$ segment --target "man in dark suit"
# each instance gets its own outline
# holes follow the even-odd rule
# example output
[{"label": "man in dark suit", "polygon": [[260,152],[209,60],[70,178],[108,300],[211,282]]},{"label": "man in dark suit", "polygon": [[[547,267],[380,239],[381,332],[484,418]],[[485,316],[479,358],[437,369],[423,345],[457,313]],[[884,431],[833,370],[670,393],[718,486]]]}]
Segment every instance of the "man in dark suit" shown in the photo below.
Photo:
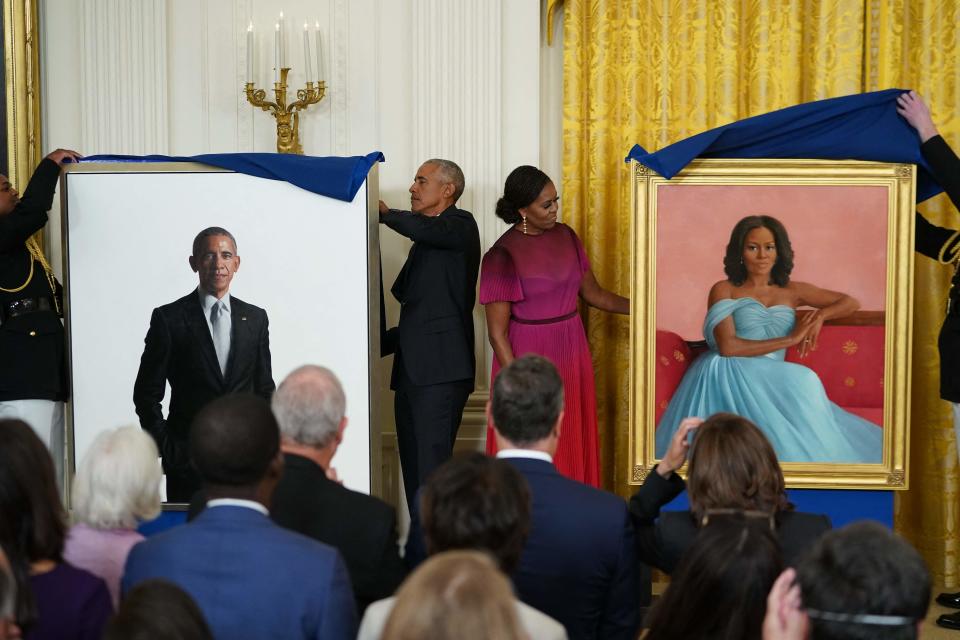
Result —
[{"label": "man in dark suit", "polygon": [[432,471],[450,457],[465,404],[474,387],[475,367],[473,312],[480,258],[479,231],[473,215],[454,206],[464,190],[464,175],[457,165],[447,160],[431,159],[421,166],[410,189],[412,212],[393,210],[380,201],[380,222],[415,242],[391,290],[401,305],[399,325],[381,334],[382,355],[395,354],[391,382],[395,395],[395,413],[398,445],[408,506],[412,504],[417,489]]},{"label": "man in dark suit", "polygon": [[193,522],[168,530],[136,545],[128,556],[121,587],[124,594],[143,581],[154,578],[168,579],[186,591],[197,603],[216,638],[264,638],[350,640],[356,637],[357,626],[354,600],[348,574],[337,550],[273,523],[268,516],[269,500],[283,471],[279,428],[266,400],[250,394],[239,394],[215,399],[196,415],[189,437],[189,453],[203,481],[208,506]]},{"label": "man in dark suit", "polygon": [[513,579],[519,599],[564,624],[571,639],[636,639],[639,626],[637,581],[633,529],[624,501],[617,496],[560,476],[551,462],[556,450],[563,413],[563,386],[559,374],[549,361],[539,356],[527,355],[515,360],[497,375],[487,411],[494,427],[498,448],[497,456],[514,465],[527,480],[532,495],[532,518],[529,536]]},{"label": "man in dark suit", "polygon": [[307,365],[292,372],[279,386],[271,401],[282,435],[281,449],[284,455],[284,473],[274,493],[271,516],[278,524],[335,547],[343,554],[350,575],[359,611],[363,611],[370,602],[392,595],[405,577],[406,571],[399,552],[395,509],[378,499],[346,488],[336,481],[331,462],[343,437],[347,422],[345,415],[346,400],[341,384],[332,371],[322,367]]},{"label": "man in dark suit", "polygon": [[[917,211],[915,231],[915,249],[920,253],[939,262],[953,265],[954,272],[948,297],[946,315],[938,339],[938,347],[940,358],[940,397],[951,403],[956,441],[956,449],[960,454],[960,230],[934,225]],[[929,110],[918,94],[911,92],[898,96],[898,111],[917,132],[921,142],[921,152],[930,165],[936,179],[943,187],[955,208],[960,209],[960,160],[938,131]],[[960,609],[960,592],[939,593],[936,600],[939,605]],[[960,612],[939,617],[937,625],[960,630]]]},{"label": "man in dark suit", "polygon": [[[268,400],[275,387],[272,377],[267,315],[264,310],[230,296],[229,286],[241,263],[235,239],[225,228],[209,227],[195,237],[189,263],[200,279],[198,288],[176,301],[153,310],[132,398],[141,424],[157,441],[167,479],[167,496],[170,501],[185,502],[200,488],[199,478],[190,466],[186,447],[191,421],[198,411],[211,400],[230,393],[252,392]],[[168,416],[165,420],[160,407],[168,380],[172,389]]]}]

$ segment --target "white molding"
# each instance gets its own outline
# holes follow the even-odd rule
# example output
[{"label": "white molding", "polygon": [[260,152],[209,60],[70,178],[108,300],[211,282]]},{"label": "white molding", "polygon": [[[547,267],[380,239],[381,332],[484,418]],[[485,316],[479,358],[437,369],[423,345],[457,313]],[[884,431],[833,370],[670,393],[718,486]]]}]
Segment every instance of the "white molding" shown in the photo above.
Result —
[{"label": "white molding", "polygon": [[329,117],[331,125],[330,152],[334,155],[348,155],[350,151],[350,64],[351,60],[350,51],[350,0],[333,0],[330,10],[330,27],[327,31],[329,40],[326,44],[325,72],[332,82],[328,82],[329,90],[323,102],[329,102]]},{"label": "white molding", "polygon": [[80,73],[81,145],[86,154],[103,153],[136,154],[166,153],[169,147],[169,123],[167,115],[167,64],[166,3],[162,0],[141,0],[134,2],[119,0],[80,0]]},{"label": "white molding", "polygon": [[[254,151],[253,119],[255,108],[247,101],[245,93],[241,88],[237,95],[237,136],[236,147],[237,151],[250,152]],[[248,25],[252,19],[252,0],[234,0],[233,4],[235,20],[235,29],[240,33],[245,33]],[[240,88],[244,87],[249,78],[245,78],[247,49],[246,37],[237,38],[236,70],[237,83]],[[261,35],[255,33],[255,37],[261,37]],[[258,48],[255,41],[254,50]]]}]

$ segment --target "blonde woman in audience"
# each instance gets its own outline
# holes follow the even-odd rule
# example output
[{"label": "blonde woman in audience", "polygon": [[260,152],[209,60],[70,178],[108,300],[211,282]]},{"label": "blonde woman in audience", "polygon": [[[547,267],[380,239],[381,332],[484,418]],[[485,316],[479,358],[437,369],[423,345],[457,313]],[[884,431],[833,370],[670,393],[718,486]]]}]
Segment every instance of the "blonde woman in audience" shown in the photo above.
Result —
[{"label": "blonde woman in audience", "polygon": [[134,530],[139,522],[151,520],[161,512],[159,487],[162,472],[157,448],[151,436],[139,428],[130,426],[102,432],[95,439],[80,464],[73,485],[73,525],[69,532],[63,556],[67,561],[104,579],[108,586],[115,608],[119,599],[119,586],[128,553],[133,546],[145,538]]},{"label": "blonde woman in audience", "polygon": [[531,640],[524,632],[520,624],[510,583],[486,554],[474,551],[450,551],[432,556],[413,573],[399,590],[395,605],[388,619],[382,638],[386,640]]}]

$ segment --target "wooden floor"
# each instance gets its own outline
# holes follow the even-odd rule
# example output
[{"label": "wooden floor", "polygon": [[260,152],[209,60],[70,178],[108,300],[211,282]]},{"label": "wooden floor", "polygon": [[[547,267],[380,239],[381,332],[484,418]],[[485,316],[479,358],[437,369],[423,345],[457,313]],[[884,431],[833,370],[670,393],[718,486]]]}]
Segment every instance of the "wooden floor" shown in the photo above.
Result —
[{"label": "wooden floor", "polygon": [[[942,614],[955,612],[959,610],[946,608],[939,605],[932,600],[921,634],[922,640],[960,640],[960,631],[948,629],[940,627],[935,624],[936,619]],[[945,590],[941,588],[934,588],[933,593],[933,597]],[[959,590],[955,588],[948,590],[952,592]]]}]

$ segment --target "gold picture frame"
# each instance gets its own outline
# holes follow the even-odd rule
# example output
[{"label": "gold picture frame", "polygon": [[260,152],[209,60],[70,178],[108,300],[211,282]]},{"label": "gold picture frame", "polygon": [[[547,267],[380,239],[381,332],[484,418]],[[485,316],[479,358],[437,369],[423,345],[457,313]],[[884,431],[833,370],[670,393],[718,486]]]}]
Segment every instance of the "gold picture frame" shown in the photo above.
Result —
[{"label": "gold picture frame", "polygon": [[[842,267],[832,267],[836,254],[810,258],[817,251],[816,237],[840,234],[851,247],[862,240],[864,226],[848,229],[833,224],[819,225],[817,215],[828,215],[831,206],[857,201],[867,193],[871,204],[843,207],[871,221],[870,230],[877,246],[865,249],[885,261],[885,271],[875,268],[877,282],[872,284],[884,311],[860,311],[861,317],[879,318],[884,330],[871,334],[883,347],[874,349],[872,358],[882,364],[881,388],[872,392],[883,400],[872,422],[882,425],[882,459],[879,463],[781,462],[788,487],[801,488],[884,489],[908,489],[914,219],[916,178],[914,165],[851,161],[803,160],[741,160],[709,159],[694,161],[670,181],[641,165],[632,165],[632,210],[633,214],[629,394],[630,412],[627,464],[616,470],[622,483],[641,485],[658,460],[655,449],[656,412],[667,407],[663,400],[656,404],[657,383],[658,289],[662,289],[663,306],[680,292],[696,302],[690,308],[706,303],[710,282],[695,287],[681,278],[684,266],[710,262],[714,281],[724,279],[722,250],[716,255],[716,246],[726,247],[734,217],[727,220],[726,237],[698,237],[701,227],[691,228],[679,257],[666,267],[672,247],[665,228],[683,229],[673,208],[709,195],[698,214],[703,221],[716,214],[718,193],[731,202],[757,202],[761,210],[751,210],[752,204],[739,210],[738,216],[775,213],[762,209],[780,201],[787,209],[801,201],[811,214],[798,227],[809,226],[811,239],[805,255],[797,254],[798,267],[806,256],[808,264],[842,273]],[[885,232],[872,224],[879,218],[886,221]],[[846,351],[856,351],[857,345],[843,345]],[[658,263],[665,271],[658,282]],[[821,206],[820,195],[826,195],[827,204]],[[831,289],[829,281],[815,284]]]}]

